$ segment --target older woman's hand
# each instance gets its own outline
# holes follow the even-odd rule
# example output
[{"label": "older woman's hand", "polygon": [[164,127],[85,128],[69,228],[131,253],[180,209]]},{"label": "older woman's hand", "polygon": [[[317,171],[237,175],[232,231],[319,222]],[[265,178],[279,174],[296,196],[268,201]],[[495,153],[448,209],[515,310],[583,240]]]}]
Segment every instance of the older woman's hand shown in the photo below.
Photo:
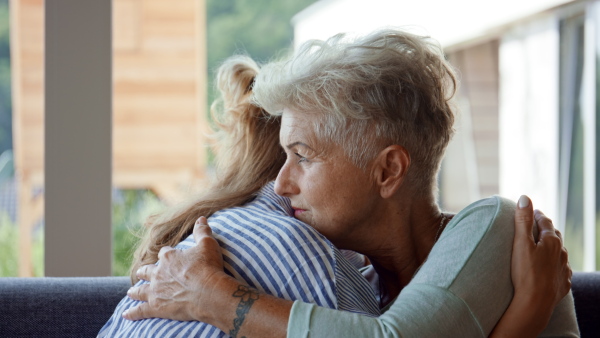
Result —
[{"label": "older woman's hand", "polygon": [[124,312],[123,317],[130,320],[158,317],[184,321],[193,320],[203,320],[206,314],[201,310],[210,308],[210,299],[212,291],[211,286],[224,275],[222,255],[220,247],[216,240],[212,237],[212,232],[205,218],[201,217],[196,223],[194,230],[194,238],[197,245],[187,250],[179,250],[164,246],[160,251],[158,256],[160,261],[158,265],[147,265],[140,268],[137,273],[138,278],[151,282],[128,290],[128,296],[136,300],[140,300],[145,302]]}]

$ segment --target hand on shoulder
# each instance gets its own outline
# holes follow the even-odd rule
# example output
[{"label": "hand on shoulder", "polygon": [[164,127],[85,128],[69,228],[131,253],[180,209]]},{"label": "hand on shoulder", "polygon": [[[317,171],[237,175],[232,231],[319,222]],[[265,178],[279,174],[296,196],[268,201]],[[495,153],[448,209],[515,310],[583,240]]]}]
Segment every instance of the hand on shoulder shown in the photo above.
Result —
[{"label": "hand on shoulder", "polygon": [[[515,287],[515,297],[528,297],[540,305],[540,311],[545,306],[546,310],[551,312],[558,303],[570,291],[572,272],[568,262],[568,253],[563,244],[562,234],[553,226],[552,220],[547,217],[539,210],[534,211],[530,199],[526,196],[521,196],[515,215],[515,235],[512,258],[512,266],[511,270],[513,283]],[[534,226],[537,226],[538,240],[534,236]]]},{"label": "hand on shoulder", "polygon": [[[491,334],[496,337],[517,335],[523,337],[534,337],[539,335],[547,325],[556,306],[568,293],[571,287],[572,272],[568,262],[568,254],[564,247],[561,233],[554,228],[551,220],[538,210],[534,210],[530,199],[526,196],[520,197],[515,214],[515,233],[511,263],[511,276],[514,288],[514,297],[508,309]],[[538,231],[537,241],[534,235],[534,226]]]},{"label": "hand on shoulder", "polygon": [[194,320],[203,320],[205,316],[200,310],[211,308],[207,306],[198,307],[197,304],[211,304],[212,287],[219,284],[214,282],[222,277],[229,277],[223,271],[223,261],[219,244],[212,236],[212,232],[203,216],[197,221],[194,231],[194,239],[198,245],[186,250],[180,250],[169,247],[163,247],[160,251],[158,256],[161,262],[157,265],[146,265],[140,268],[137,273],[138,278],[151,282],[132,288],[128,291],[128,296],[136,300],[144,301],[144,303],[130,309],[123,314],[124,319],[135,320],[156,317],[185,321]]}]

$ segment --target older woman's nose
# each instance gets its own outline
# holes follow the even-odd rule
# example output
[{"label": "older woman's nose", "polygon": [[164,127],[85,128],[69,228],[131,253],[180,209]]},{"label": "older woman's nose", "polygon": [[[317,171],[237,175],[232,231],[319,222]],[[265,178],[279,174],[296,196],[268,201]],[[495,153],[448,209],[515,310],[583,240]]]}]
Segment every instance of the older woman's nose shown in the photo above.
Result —
[{"label": "older woman's nose", "polygon": [[281,169],[275,181],[274,192],[279,195],[288,197],[298,193],[298,189],[293,179],[292,175],[290,175],[290,168],[286,163]]}]

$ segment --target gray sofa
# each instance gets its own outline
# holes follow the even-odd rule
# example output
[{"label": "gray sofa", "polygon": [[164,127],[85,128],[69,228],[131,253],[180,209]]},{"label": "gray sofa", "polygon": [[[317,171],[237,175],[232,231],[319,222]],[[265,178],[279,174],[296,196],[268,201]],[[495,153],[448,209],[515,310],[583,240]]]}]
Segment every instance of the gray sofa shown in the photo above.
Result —
[{"label": "gray sofa", "polygon": [[[115,307],[125,294],[130,285],[128,277],[102,277],[90,278],[84,277],[62,278],[48,278],[0,278],[0,337],[94,337],[112,313]],[[600,272],[594,273],[575,273],[573,277],[573,290],[579,326],[583,337],[600,337]]]}]

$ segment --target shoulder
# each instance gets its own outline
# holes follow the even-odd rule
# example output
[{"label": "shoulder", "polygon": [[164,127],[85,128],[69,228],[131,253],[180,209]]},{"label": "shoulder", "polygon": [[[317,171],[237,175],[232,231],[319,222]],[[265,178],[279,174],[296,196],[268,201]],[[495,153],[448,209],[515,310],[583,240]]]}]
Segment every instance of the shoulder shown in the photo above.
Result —
[{"label": "shoulder", "polygon": [[477,201],[471,204],[456,214],[447,226],[445,231],[451,232],[458,227],[459,228],[466,228],[473,227],[489,229],[508,220],[513,220],[516,206],[515,202],[500,196],[494,196]]},{"label": "shoulder", "polygon": [[516,208],[516,203],[503,197],[497,196],[493,196],[475,202],[466,207],[453,217],[442,233],[436,246],[450,245],[458,239],[462,242],[480,242],[485,238],[499,241],[512,242],[514,234],[514,216]]},{"label": "shoulder", "polygon": [[516,207],[515,203],[505,198],[494,196],[473,203],[459,212],[446,227],[430,253],[426,263],[422,267],[415,279],[447,288],[463,276],[470,278],[479,273],[486,271],[505,272],[509,277],[510,259],[514,234],[514,211]]},{"label": "shoulder", "polygon": [[291,207],[288,199],[275,194],[273,190],[273,183],[271,182],[260,191],[255,199],[243,206],[225,209],[214,214],[208,221],[218,240],[219,237],[244,239],[273,244],[286,243],[296,246],[300,243],[307,245],[313,244],[321,246],[323,250],[331,251],[332,244],[322,235],[313,228],[291,216]]},{"label": "shoulder", "polygon": [[[256,198],[242,206],[223,209],[209,217],[208,222],[216,238],[224,250],[234,250],[238,252],[263,251],[268,248],[279,253],[293,251],[303,255],[308,253],[333,256],[333,244],[313,228],[291,216],[291,206],[288,199],[277,195],[273,190],[273,181],[258,192]],[[186,239],[177,246],[182,249],[195,245],[192,234]]]},{"label": "shoulder", "polygon": [[333,245],[327,239],[312,228],[287,214],[285,210],[285,200],[271,193],[272,189],[267,186],[257,196],[254,200],[240,207],[224,209],[210,217],[208,221],[218,242],[222,247],[225,271],[237,279],[243,280],[251,286],[281,298],[314,302],[322,306],[336,308],[336,278],[335,274],[336,258]]},{"label": "shoulder", "polygon": [[453,249],[457,249],[456,242],[461,243],[474,250],[482,251],[481,246],[499,249],[501,245],[501,252],[510,253],[511,251],[514,234],[514,216],[516,207],[516,203],[508,199],[498,196],[493,196],[473,203],[462,210],[452,219],[443,232],[436,246],[448,246]]},{"label": "shoulder", "polygon": [[257,194],[257,196],[252,202],[248,203],[248,207],[253,205],[262,207],[273,211],[279,214],[292,217],[293,215],[293,210],[289,198],[284,197],[276,194],[274,190],[274,182],[272,181],[265,185]]},{"label": "shoulder", "polygon": [[459,298],[480,325],[484,332],[490,332],[512,299],[513,291],[510,270],[511,257],[514,232],[514,217],[515,203],[499,196],[494,196],[473,203],[458,213],[450,222],[431,251],[426,261],[411,283],[426,284],[448,290],[453,295]]}]

